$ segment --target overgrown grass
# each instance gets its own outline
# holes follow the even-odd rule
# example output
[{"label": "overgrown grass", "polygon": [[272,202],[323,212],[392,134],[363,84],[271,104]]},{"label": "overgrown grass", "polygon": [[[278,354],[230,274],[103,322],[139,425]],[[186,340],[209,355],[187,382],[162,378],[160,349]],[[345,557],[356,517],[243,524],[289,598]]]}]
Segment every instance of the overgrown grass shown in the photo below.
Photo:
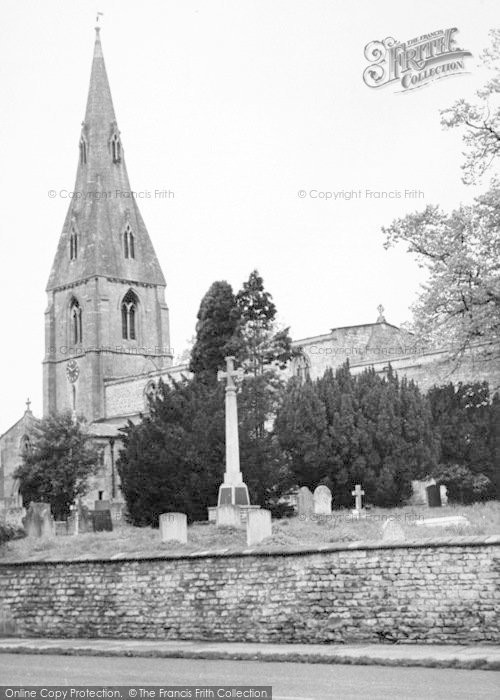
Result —
[{"label": "overgrown grass", "polygon": [[[314,546],[338,542],[371,541],[380,540],[384,521],[393,516],[401,526],[407,539],[413,540],[439,536],[500,534],[500,501],[468,506],[450,506],[441,508],[409,507],[386,509],[374,508],[370,510],[366,519],[354,520],[350,510],[334,511],[331,517],[315,517],[303,520],[296,517],[273,522],[273,537],[255,548],[278,547],[285,550],[300,546]],[[245,530],[217,529],[215,525],[204,522],[191,525],[188,530],[188,544],[184,546],[177,543],[164,543],[160,541],[159,531],[151,528],[135,528],[129,525],[119,526],[112,532],[82,534],[78,536],[62,536],[48,540],[28,538],[8,542],[0,547],[0,561],[39,560],[65,560],[85,558],[109,558],[117,555],[146,557],[171,552],[215,551],[246,548]],[[415,525],[420,519],[463,514],[471,524],[467,527],[420,527]]]}]

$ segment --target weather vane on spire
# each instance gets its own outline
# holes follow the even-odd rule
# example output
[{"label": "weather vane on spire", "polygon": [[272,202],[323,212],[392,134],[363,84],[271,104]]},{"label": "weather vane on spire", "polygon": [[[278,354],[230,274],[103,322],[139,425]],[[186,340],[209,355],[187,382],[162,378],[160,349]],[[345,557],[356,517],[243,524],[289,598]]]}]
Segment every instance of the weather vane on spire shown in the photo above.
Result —
[{"label": "weather vane on spire", "polygon": [[96,24],[99,25],[99,18],[103,16],[103,13],[101,12],[97,12],[96,20]]}]

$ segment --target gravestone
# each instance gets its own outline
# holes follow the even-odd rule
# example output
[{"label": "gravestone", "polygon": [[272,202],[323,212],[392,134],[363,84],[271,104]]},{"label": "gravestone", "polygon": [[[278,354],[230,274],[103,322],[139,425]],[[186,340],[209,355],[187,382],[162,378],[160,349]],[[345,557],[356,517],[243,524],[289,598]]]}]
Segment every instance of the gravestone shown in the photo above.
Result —
[{"label": "gravestone", "polygon": [[68,534],[73,535],[86,534],[84,533],[94,532],[94,524],[92,512],[79,501],[78,503],[71,506],[71,514],[68,518],[67,523]]},{"label": "gravestone", "polygon": [[41,502],[31,502],[23,521],[23,526],[28,537],[39,537],[37,538],[53,537],[55,533],[55,528],[54,519],[51,513],[50,504]]},{"label": "gravestone", "polygon": [[79,533],[86,533],[94,531],[92,513],[88,507],[80,503],[79,503],[77,508],[78,518],[78,529]]},{"label": "gravestone", "polygon": [[113,522],[115,526],[123,524],[125,519],[124,517],[125,511],[125,503],[121,501],[114,501],[110,503],[110,508]]},{"label": "gravestone", "polygon": [[426,487],[428,507],[440,507],[442,506],[440,494],[440,487],[435,483],[430,485]]},{"label": "gravestone", "polygon": [[361,517],[366,517],[366,512],[362,505],[362,497],[365,493],[360,484],[356,484],[355,489],[351,493],[355,499],[355,508],[351,512],[354,518],[358,519]]},{"label": "gravestone", "polygon": [[183,513],[165,513],[160,515],[159,521],[160,537],[162,542],[176,541],[186,545],[187,541],[187,516]]},{"label": "gravestone", "polygon": [[430,479],[420,480],[411,480],[412,491],[412,495],[409,501],[410,504],[415,505],[422,505],[427,506],[429,505],[427,488],[430,486],[435,485],[436,483],[435,479],[431,478]]},{"label": "gravestone", "polygon": [[448,490],[446,486],[444,485],[440,485],[440,492],[441,502],[443,506],[447,506],[448,502]]},{"label": "gravestone", "polygon": [[69,535],[68,534],[68,522],[64,520],[62,521],[54,521],[54,533],[56,537]]},{"label": "gravestone", "polygon": [[109,510],[95,510],[92,512],[93,532],[112,531],[113,527],[111,515],[111,511]]},{"label": "gravestone", "polygon": [[226,504],[218,506],[216,516],[216,527],[230,527],[237,528],[241,527],[241,518],[240,509],[237,505]]},{"label": "gravestone", "polygon": [[94,505],[94,510],[97,511],[102,511],[111,510],[111,505],[109,500],[95,500]]},{"label": "gravestone", "polygon": [[405,534],[403,529],[401,525],[398,521],[393,518],[390,518],[384,522],[382,526],[382,541],[400,541],[405,540]]},{"label": "gravestone", "polygon": [[8,507],[5,511],[4,519],[6,524],[18,528],[23,528],[23,519],[26,515],[27,512],[25,508],[21,507]]},{"label": "gravestone", "polygon": [[332,502],[332,495],[330,490],[327,486],[323,485],[319,485],[314,492],[314,513],[317,515],[331,515],[332,511],[331,500]]},{"label": "gravestone", "polygon": [[306,518],[310,516],[314,511],[314,497],[312,493],[308,487],[301,487],[298,492],[298,499],[297,503],[298,507],[298,514],[300,518]]},{"label": "gravestone", "polygon": [[464,516],[445,516],[447,517],[430,518],[426,519],[416,520],[415,523],[417,526],[426,527],[439,527],[462,526],[469,526],[470,524],[469,520]]},{"label": "gravestone", "polygon": [[246,529],[247,539],[247,546],[251,546],[259,543],[265,539],[272,536],[272,531],[271,512],[264,509],[248,511]]}]

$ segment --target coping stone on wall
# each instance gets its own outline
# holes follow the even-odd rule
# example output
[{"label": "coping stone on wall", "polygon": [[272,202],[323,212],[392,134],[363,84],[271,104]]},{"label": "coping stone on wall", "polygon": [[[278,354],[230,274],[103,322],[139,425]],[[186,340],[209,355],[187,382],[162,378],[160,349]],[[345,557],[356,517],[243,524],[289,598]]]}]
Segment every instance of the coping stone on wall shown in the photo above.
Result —
[{"label": "coping stone on wall", "polygon": [[460,536],[422,538],[398,542],[368,541],[331,543],[313,546],[309,545],[298,546],[285,550],[278,547],[268,547],[261,549],[254,548],[215,550],[199,550],[191,552],[173,552],[142,556],[122,554],[104,558],[86,555],[64,560],[60,559],[22,560],[0,560],[0,567],[15,567],[47,565],[67,565],[83,563],[118,563],[144,561],[205,559],[255,557],[282,557],[320,554],[334,552],[364,550],[420,549],[469,546],[476,547],[494,545],[500,545],[500,534],[498,535]]}]

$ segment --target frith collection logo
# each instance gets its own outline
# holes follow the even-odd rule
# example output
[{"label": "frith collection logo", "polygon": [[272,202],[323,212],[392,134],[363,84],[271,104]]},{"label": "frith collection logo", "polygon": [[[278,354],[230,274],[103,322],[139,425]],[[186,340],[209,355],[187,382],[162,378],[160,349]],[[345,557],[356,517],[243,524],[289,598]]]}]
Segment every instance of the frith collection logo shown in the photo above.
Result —
[{"label": "frith collection logo", "polygon": [[389,36],[382,41],[373,41],[366,45],[364,52],[365,58],[371,63],[363,72],[363,79],[366,85],[371,88],[379,88],[398,81],[401,86],[403,92],[420,87],[438,79],[455,75],[466,72],[464,59],[473,54],[455,46],[454,34],[458,31],[456,27],[443,30],[439,30],[423,35],[402,43]]}]

